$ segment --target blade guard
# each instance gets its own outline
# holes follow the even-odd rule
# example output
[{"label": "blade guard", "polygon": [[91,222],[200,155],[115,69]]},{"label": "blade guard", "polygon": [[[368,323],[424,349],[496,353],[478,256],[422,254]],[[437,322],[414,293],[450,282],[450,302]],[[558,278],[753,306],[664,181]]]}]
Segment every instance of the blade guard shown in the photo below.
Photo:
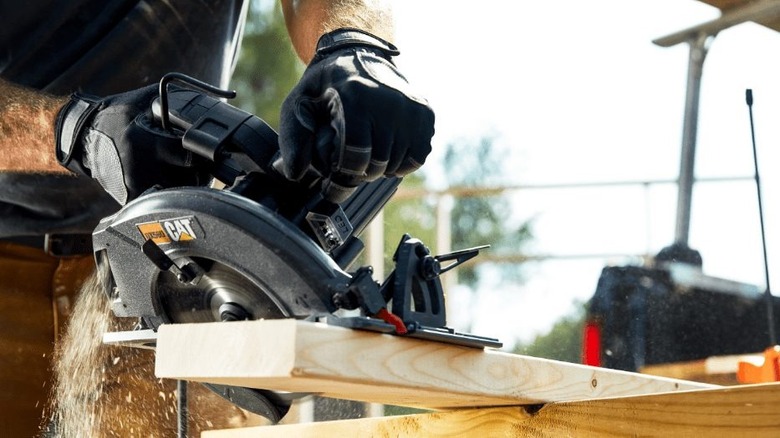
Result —
[{"label": "blade guard", "polygon": [[112,310],[119,317],[140,317],[154,320],[153,327],[167,320],[156,297],[158,277],[162,271],[142,250],[144,243],[151,239],[174,264],[195,257],[217,261],[226,265],[248,279],[271,298],[288,317],[303,318],[335,310],[329,291],[331,285],[346,284],[350,278],[327,254],[297,228],[259,204],[231,192],[202,188],[181,188],[157,191],[147,194],[130,203],[118,213],[101,221],[93,234],[97,265],[107,265],[110,272],[105,289],[113,303]]}]

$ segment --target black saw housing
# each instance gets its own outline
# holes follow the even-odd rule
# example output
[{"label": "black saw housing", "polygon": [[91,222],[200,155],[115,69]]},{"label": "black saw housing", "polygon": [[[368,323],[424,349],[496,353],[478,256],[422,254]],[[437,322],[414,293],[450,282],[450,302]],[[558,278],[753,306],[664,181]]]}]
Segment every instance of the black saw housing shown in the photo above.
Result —
[{"label": "black saw housing", "polygon": [[[497,340],[456,333],[445,327],[444,299],[438,275],[475,256],[480,247],[434,257],[420,241],[404,236],[394,258],[399,266],[381,285],[372,278],[370,266],[347,273],[364,246],[358,236],[392,196],[402,179],[384,178],[359,186],[352,196],[339,205],[324,200],[320,193],[320,177],[313,171],[294,183],[281,176],[277,133],[262,120],[211,96],[228,97],[232,94],[174,72],[161,80],[159,97],[152,111],[162,127],[181,136],[182,146],[202,160],[215,181],[208,187],[185,187],[150,190],[113,215],[102,220],[92,235],[97,266],[107,272],[104,287],[116,316],[140,318],[139,328],[154,331],[162,324],[283,318],[314,319],[349,327],[455,343],[472,347],[501,346]],[[290,397],[258,389],[211,386],[215,391],[244,408],[277,421],[289,408]],[[361,316],[338,318],[333,315],[338,309],[361,309]],[[442,267],[440,262],[453,261],[449,266]]]}]

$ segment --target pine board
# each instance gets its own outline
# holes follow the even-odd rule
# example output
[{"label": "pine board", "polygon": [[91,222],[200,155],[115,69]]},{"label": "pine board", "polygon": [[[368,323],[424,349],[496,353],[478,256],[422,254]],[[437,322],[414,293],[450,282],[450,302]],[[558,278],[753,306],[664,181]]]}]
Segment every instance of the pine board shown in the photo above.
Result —
[{"label": "pine board", "polygon": [[715,387],[710,385],[586,366],[506,353],[501,351],[476,349],[287,319],[243,322],[163,325],[158,332],[156,370],[158,377],[224,384],[294,392],[308,392],[334,398],[430,409],[441,409],[532,404],[679,391]]}]

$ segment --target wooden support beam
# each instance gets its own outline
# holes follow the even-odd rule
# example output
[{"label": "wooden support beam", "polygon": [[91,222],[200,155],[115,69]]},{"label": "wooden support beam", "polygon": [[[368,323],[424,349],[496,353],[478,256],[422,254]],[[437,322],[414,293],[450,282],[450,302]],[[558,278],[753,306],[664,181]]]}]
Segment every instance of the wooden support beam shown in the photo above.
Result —
[{"label": "wooden support beam", "polygon": [[753,21],[765,23],[775,23],[780,13],[780,1],[774,0],[763,0],[759,1],[743,1],[741,5],[730,8],[722,13],[721,17],[707,22],[675,33],[667,36],[656,39],[652,42],[663,47],[670,47],[677,44],[695,39],[700,35],[709,36],[717,35],[720,31],[748,21]]},{"label": "wooden support beam", "polygon": [[205,432],[203,438],[302,438],[390,436],[399,438],[410,437],[558,437],[562,436],[593,437],[641,436],[652,437],[777,437],[780,430],[780,383],[731,387],[716,389],[576,402],[553,403],[545,406],[537,412],[529,412],[521,407],[469,409],[404,416],[227,430]]},{"label": "wooden support beam", "polygon": [[639,372],[646,374],[723,385],[735,385],[740,383],[737,378],[737,374],[740,362],[746,362],[760,366],[765,361],[761,353],[752,354],[715,356],[704,359],[677,363],[648,365],[642,368]]},{"label": "wooden support beam", "polygon": [[243,322],[163,325],[158,332],[156,370],[159,377],[295,392],[308,392],[334,398],[433,409],[534,404],[644,394],[713,387],[709,385],[516,355],[497,351],[476,349],[287,319]]}]

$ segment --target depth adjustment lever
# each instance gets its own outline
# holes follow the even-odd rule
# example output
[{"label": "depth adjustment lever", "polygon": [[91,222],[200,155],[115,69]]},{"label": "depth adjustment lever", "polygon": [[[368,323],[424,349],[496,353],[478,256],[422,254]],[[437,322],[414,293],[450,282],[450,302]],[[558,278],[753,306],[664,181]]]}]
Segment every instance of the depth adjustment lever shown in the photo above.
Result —
[{"label": "depth adjustment lever", "polygon": [[[397,334],[413,333],[420,327],[444,328],[446,324],[446,309],[444,303],[444,297],[439,276],[478,255],[479,250],[488,247],[483,246],[432,257],[429,250],[420,240],[405,233],[393,257],[396,267],[381,286],[372,277],[373,270],[370,266],[362,267],[356,271],[346,290],[334,294],[334,304],[340,308],[351,310],[360,308],[366,315],[378,318],[393,325]],[[455,261],[442,268],[442,261]],[[386,308],[392,300],[392,312]]]}]

